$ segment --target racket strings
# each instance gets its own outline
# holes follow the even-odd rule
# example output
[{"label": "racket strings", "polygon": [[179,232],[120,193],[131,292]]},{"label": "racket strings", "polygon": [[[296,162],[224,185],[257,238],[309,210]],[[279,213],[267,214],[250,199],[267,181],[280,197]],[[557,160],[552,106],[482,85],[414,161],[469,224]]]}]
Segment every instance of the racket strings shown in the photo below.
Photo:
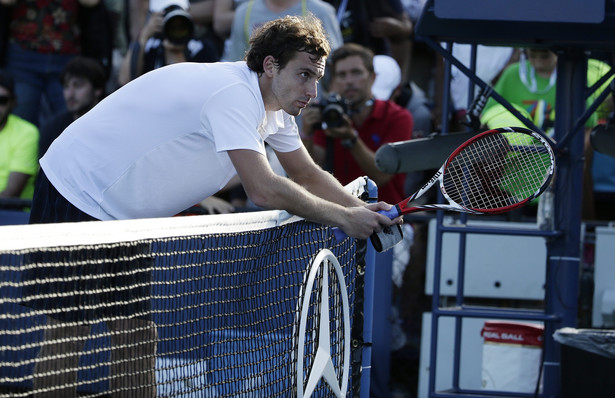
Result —
[{"label": "racket strings", "polygon": [[527,134],[511,132],[510,133],[486,135],[474,141],[462,149],[451,161],[445,170],[443,178],[443,189],[451,200],[467,208],[480,209],[493,209],[511,206],[526,200],[538,192],[548,178],[551,166],[551,154],[541,141]]}]

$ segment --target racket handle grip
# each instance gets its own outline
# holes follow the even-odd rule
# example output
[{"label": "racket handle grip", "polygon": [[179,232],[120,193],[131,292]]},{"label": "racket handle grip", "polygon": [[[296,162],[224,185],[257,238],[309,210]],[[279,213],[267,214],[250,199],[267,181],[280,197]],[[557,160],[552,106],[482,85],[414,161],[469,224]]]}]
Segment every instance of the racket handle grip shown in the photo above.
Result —
[{"label": "racket handle grip", "polygon": [[[394,226],[385,228],[384,230],[378,233],[374,233],[370,238],[375,249],[379,252],[385,251],[389,249],[399,242],[403,238],[403,234],[399,225],[394,225]],[[401,213],[398,206],[396,205],[387,210],[382,210],[377,213],[385,215],[391,219],[397,218]],[[333,227],[333,232],[337,241],[341,241],[347,237],[344,231],[337,227]]]},{"label": "racket handle grip", "polygon": [[379,211],[379,213],[385,215],[391,219],[393,219],[399,217],[401,214],[401,212],[398,205],[394,205],[388,210],[383,210]]}]

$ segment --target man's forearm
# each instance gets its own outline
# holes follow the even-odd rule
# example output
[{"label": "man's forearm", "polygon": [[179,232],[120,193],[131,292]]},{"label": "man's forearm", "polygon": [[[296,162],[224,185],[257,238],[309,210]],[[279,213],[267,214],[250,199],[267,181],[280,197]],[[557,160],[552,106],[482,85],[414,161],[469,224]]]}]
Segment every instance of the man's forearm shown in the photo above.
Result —
[{"label": "man's forearm", "polygon": [[[318,194],[323,194],[328,198],[332,198],[334,193],[327,193],[327,187],[339,193],[344,188],[336,188],[336,185],[342,187],[335,179],[331,180],[329,176],[312,176],[318,168],[314,168],[307,172],[303,171],[294,176],[298,181],[277,175],[272,170],[266,158],[260,154],[250,150],[229,151],[229,155],[240,177],[246,193],[257,206],[268,209],[282,209],[301,217],[325,224],[338,226],[343,223],[344,209],[348,204],[340,204],[338,199],[332,203]],[[296,157],[300,160],[302,156],[309,156],[299,151]],[[318,182],[322,183],[324,187],[315,187]],[[282,155],[282,160],[287,155]]]},{"label": "man's forearm", "polygon": [[386,205],[379,203],[366,205],[359,199],[353,196],[333,177],[315,165],[305,150],[301,149],[286,154],[282,153],[280,159],[283,165],[289,166],[287,170],[294,180],[274,174],[265,156],[251,150],[235,150],[228,153],[241,179],[247,194],[257,206],[270,209],[281,209],[308,220],[341,228],[348,236],[364,239],[368,238],[374,231],[378,231],[382,225],[391,225],[392,221],[377,211],[388,209]]},{"label": "man's forearm", "polygon": [[[337,200],[329,200],[329,196],[333,199],[333,195],[331,191],[323,193],[324,197],[320,195],[322,189],[317,189],[317,192],[311,192],[312,187],[307,187],[300,185],[285,177],[272,174],[270,182],[264,179],[260,181],[258,188],[246,188],[248,195],[257,206],[269,209],[281,209],[298,216],[312,221],[335,226],[341,226],[343,220],[342,218],[343,208],[352,205],[349,203],[340,203],[339,198],[334,198]],[[334,189],[335,184],[332,184],[331,189]],[[345,192],[344,195],[352,196]]]},{"label": "man's forearm", "polygon": [[310,192],[305,188],[284,177],[275,175],[272,181],[273,192],[268,195],[268,204],[270,208],[279,208],[311,221],[340,228],[349,236],[357,238],[366,239],[375,232],[379,231],[382,225],[390,225],[394,222],[384,215],[378,213],[378,211],[389,210],[391,206],[381,203],[377,203],[365,205],[361,200],[351,195],[336,181],[330,185],[331,189],[324,192],[322,197]]},{"label": "man's forearm", "polygon": [[361,200],[355,197],[348,192],[337,179],[317,165],[310,156],[305,148],[295,151],[286,153],[282,152],[277,152],[277,157],[292,180],[306,189],[311,193],[319,197],[344,206],[359,206],[364,204]]}]

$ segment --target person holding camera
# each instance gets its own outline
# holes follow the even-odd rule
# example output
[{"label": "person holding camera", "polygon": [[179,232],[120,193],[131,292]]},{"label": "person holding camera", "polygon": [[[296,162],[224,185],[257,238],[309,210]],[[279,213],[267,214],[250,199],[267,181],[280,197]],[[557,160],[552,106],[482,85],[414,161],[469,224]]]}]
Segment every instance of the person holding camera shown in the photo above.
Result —
[{"label": "person holding camera", "polygon": [[192,18],[187,9],[175,2],[172,2],[160,11],[153,11],[139,35],[139,39],[131,44],[122,63],[118,76],[118,84],[121,86],[145,73],[166,65],[182,62],[215,62],[219,60],[220,56],[214,44],[206,39],[197,39],[194,35],[194,24]]},{"label": "person holding camera", "polygon": [[375,163],[375,152],[383,144],[411,139],[413,127],[413,118],[410,112],[391,101],[374,99],[372,88],[376,76],[373,64],[374,53],[368,48],[355,43],[347,43],[333,52],[330,58],[331,90],[329,96],[317,106],[308,107],[304,112],[302,123],[303,138],[315,161],[330,171],[342,184],[346,184],[358,177],[366,175],[378,185],[379,199],[389,203],[397,203],[406,197],[404,190],[404,174],[391,175],[379,171]]}]

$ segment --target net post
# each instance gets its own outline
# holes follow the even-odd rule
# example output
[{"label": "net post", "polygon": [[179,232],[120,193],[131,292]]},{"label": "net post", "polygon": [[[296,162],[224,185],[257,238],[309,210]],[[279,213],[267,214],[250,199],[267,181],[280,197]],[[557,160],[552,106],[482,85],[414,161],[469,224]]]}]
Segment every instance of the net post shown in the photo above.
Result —
[{"label": "net post", "polygon": [[[358,306],[363,306],[362,354],[361,363],[361,383],[359,391],[361,398],[367,398],[370,396],[372,355],[374,311],[375,285],[375,275],[376,251],[370,242],[365,242],[363,250],[364,254],[363,263],[364,261],[363,289],[358,289],[363,291],[363,299],[362,303],[357,303]],[[366,177],[366,186],[369,202],[376,202],[378,197],[378,191],[375,182]]]}]

